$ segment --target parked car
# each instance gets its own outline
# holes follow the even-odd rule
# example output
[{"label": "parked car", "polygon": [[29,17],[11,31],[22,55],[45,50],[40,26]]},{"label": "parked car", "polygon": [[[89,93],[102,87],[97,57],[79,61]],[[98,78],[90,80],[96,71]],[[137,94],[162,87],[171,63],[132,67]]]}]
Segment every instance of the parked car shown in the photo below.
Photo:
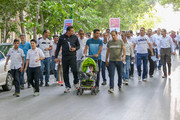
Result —
[{"label": "parked car", "polygon": [[8,70],[4,71],[4,66],[6,61],[6,57],[0,50],[0,87],[1,85],[4,91],[8,91],[12,89],[13,83],[13,79],[10,69],[10,60],[6,68]]}]

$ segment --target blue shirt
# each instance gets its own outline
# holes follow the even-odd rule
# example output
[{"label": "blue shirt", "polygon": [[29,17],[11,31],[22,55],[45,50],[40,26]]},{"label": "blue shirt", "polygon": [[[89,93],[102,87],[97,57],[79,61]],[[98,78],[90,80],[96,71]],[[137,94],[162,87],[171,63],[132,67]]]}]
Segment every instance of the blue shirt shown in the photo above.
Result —
[{"label": "blue shirt", "polygon": [[24,51],[25,57],[25,61],[26,63],[26,58],[28,50],[31,49],[31,46],[29,42],[25,42],[24,46],[23,44],[22,46],[22,41],[19,46],[19,48],[20,48]]},{"label": "blue shirt", "polygon": [[[86,44],[89,48],[89,55],[96,55],[98,53],[100,45],[101,46],[103,46],[103,41],[101,39],[95,40],[92,38],[90,39],[88,39],[86,43]],[[98,59],[101,59],[101,53],[98,57]],[[94,60],[97,60],[97,58],[93,57]]]}]

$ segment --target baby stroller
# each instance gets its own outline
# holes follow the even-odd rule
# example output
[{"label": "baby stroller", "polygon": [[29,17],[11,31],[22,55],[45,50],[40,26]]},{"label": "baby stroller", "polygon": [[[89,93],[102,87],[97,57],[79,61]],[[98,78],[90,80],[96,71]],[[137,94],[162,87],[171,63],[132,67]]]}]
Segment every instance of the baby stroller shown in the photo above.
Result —
[{"label": "baby stroller", "polygon": [[81,66],[79,70],[79,74],[80,84],[79,88],[77,90],[77,95],[80,95],[78,94],[82,95],[85,89],[86,90],[91,90],[91,95],[95,94],[95,96],[98,92],[98,91],[95,86],[97,76],[98,70],[98,64],[96,64],[96,62],[91,58],[89,58],[93,56],[85,56],[88,58],[86,58],[82,61]]}]

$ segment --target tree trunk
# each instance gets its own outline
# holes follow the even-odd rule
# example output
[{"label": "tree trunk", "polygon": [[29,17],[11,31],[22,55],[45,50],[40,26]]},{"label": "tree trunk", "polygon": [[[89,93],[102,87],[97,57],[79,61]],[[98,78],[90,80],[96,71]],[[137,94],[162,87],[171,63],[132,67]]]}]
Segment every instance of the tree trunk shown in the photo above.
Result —
[{"label": "tree trunk", "polygon": [[44,22],[43,13],[40,14],[41,20],[41,30],[43,33],[44,29]]},{"label": "tree trunk", "polygon": [[34,36],[33,36],[36,41],[37,37],[37,27],[39,14],[39,8],[41,1],[42,0],[38,0],[37,9],[37,11],[35,19],[35,23],[34,30],[33,29]]},{"label": "tree trunk", "polygon": [[19,17],[20,19],[21,31],[23,33],[25,33],[25,29],[23,23],[24,20],[23,15],[23,10],[21,10],[20,13]]}]

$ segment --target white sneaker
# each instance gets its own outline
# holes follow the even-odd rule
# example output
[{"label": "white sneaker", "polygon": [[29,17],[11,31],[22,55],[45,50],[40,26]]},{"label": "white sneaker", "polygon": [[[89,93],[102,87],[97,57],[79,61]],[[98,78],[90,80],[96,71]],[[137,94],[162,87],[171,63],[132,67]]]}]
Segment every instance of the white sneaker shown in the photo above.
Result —
[{"label": "white sneaker", "polygon": [[147,78],[144,78],[143,81],[147,81]]},{"label": "white sneaker", "polygon": [[139,82],[141,80],[141,76],[139,76],[138,78]]},{"label": "white sneaker", "polygon": [[74,86],[77,90],[79,87],[79,83],[75,84],[74,85]]},{"label": "white sneaker", "polygon": [[126,82],[127,81],[123,80],[123,84],[126,84]]},{"label": "white sneaker", "polygon": [[34,95],[35,96],[39,96],[39,92],[34,92],[33,96]]},{"label": "white sneaker", "polygon": [[70,93],[71,92],[71,88],[67,87],[64,92],[65,93]]},{"label": "white sneaker", "polygon": [[114,90],[112,88],[107,91],[110,93],[114,93]]}]

